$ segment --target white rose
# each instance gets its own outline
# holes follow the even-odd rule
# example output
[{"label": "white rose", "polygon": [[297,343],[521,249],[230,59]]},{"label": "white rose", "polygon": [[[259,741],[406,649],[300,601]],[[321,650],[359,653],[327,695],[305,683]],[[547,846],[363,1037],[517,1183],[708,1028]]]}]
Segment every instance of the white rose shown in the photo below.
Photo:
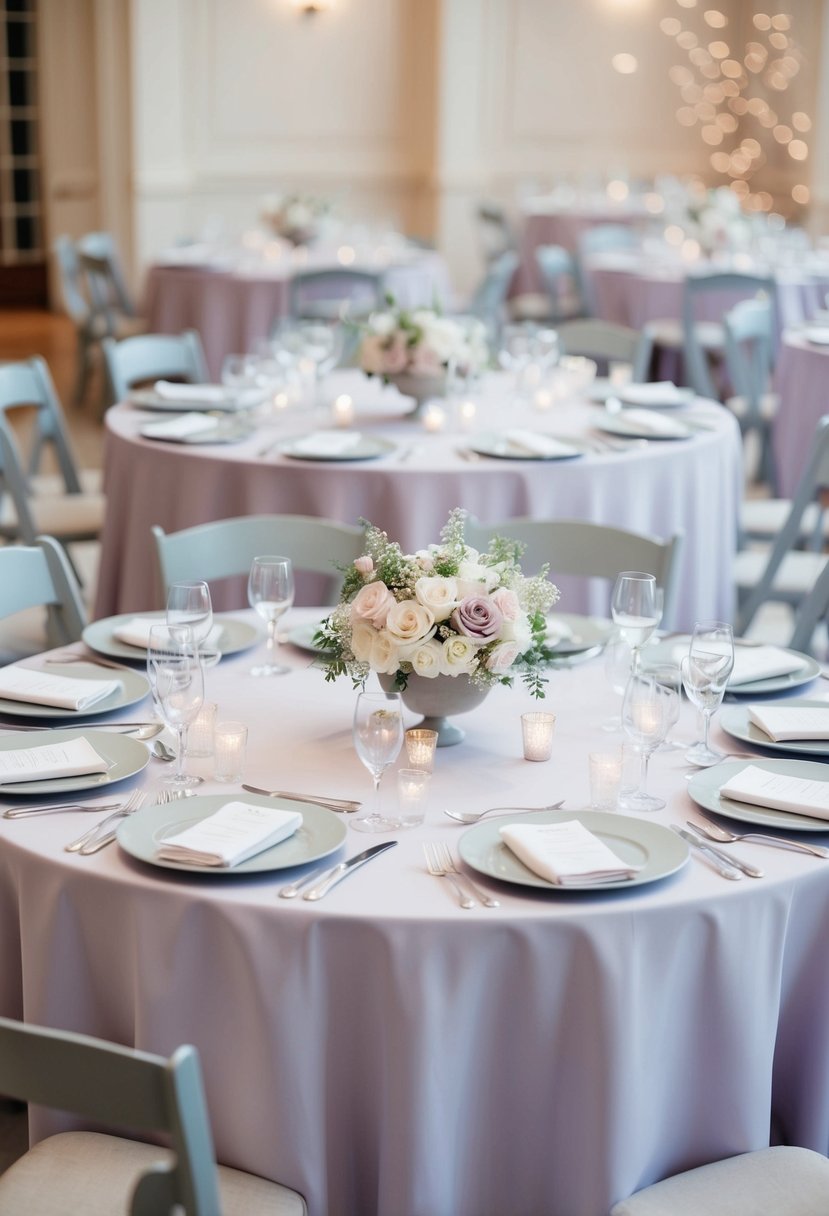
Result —
[{"label": "white rose", "polygon": [[454,676],[470,673],[474,666],[478,648],[471,639],[460,635],[454,635],[445,639],[441,648],[441,669],[443,674]]},{"label": "white rose", "polygon": [[414,555],[419,566],[426,571],[432,571],[434,568],[434,562],[432,554],[429,550],[418,550]]},{"label": "white rose", "polygon": [[386,312],[379,312],[371,314],[368,323],[369,330],[374,334],[382,337],[386,337],[393,333],[397,327],[397,323],[393,314]]},{"label": "white rose", "polygon": [[439,622],[448,618],[460,601],[457,596],[457,584],[455,578],[440,576],[418,578],[415,584],[415,594],[419,603],[431,610],[435,621]]},{"label": "white rose", "polygon": [[487,669],[496,673],[502,673],[508,670],[522,652],[517,643],[505,641],[497,644],[491,651],[486,660]]},{"label": "white rose", "polygon": [[381,630],[374,633],[373,642],[369,659],[369,663],[373,671],[385,674],[394,674],[399,668],[399,653],[397,641],[385,630]]},{"label": "white rose", "polygon": [[369,662],[376,631],[368,622],[359,619],[352,622],[351,641],[351,649],[357,662]]},{"label": "white rose", "polygon": [[464,561],[459,564],[457,579],[457,591],[459,599],[490,592],[498,585],[499,577],[497,573],[488,567],[469,561]]},{"label": "white rose", "polygon": [[435,628],[434,614],[430,610],[413,599],[401,602],[395,602],[389,611],[385,621],[385,626],[389,633],[399,642],[409,643],[424,640],[434,634]]},{"label": "white rose", "polygon": [[410,648],[407,657],[413,668],[414,673],[425,678],[435,678],[443,672],[442,663],[442,647],[436,640],[432,639],[423,642],[414,647]]},{"label": "white rose", "polygon": [[518,597],[512,589],[503,587],[499,587],[492,593],[492,599],[500,609],[506,621],[514,622],[518,619],[521,613],[521,609]]},{"label": "white rose", "polygon": [[532,631],[529,619],[523,614],[513,621],[505,620],[499,634],[499,641],[518,644],[520,654],[525,652],[529,647],[532,641]]}]

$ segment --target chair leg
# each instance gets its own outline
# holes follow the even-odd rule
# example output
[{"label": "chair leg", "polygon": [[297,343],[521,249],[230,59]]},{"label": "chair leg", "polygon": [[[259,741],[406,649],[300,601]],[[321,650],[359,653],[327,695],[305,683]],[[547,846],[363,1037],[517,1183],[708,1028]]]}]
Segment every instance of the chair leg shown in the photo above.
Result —
[{"label": "chair leg", "polygon": [[75,386],[72,399],[74,405],[79,407],[83,405],[88,387],[90,366],[90,343],[84,338],[79,336],[78,366]]}]

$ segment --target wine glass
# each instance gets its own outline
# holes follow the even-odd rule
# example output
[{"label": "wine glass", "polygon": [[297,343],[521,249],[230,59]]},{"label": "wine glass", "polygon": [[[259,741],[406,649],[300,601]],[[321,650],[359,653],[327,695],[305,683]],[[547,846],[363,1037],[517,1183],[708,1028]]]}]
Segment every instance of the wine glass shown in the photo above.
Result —
[{"label": "wine glass", "polygon": [[167,726],[176,732],[177,740],[177,760],[175,772],[163,780],[179,791],[201,784],[202,777],[184,774],[185,731],[197,716],[203,702],[203,671],[192,629],[188,626],[159,624],[151,626],[147,652],[147,672],[154,701],[159,714]]},{"label": "wine glass", "polygon": [[369,815],[350,819],[351,826],[361,832],[380,832],[392,830],[400,825],[394,820],[380,816],[380,780],[385,769],[396,760],[403,743],[402,699],[398,693],[364,692],[358,695],[353,724],[353,738],[357,755],[372,775],[374,786],[374,807]]},{"label": "wine glass", "polygon": [[681,742],[670,740],[667,736],[672,728],[679,720],[681,704],[682,678],[680,667],[677,663],[647,663],[644,673],[674,693],[673,710],[666,733],[666,737],[660,745],[659,750],[668,750],[685,749],[687,745]]},{"label": "wine glass", "polygon": [[335,332],[331,325],[320,322],[304,322],[298,325],[301,355],[313,368],[313,408],[315,412],[319,410],[321,386],[324,376],[333,369],[337,359]]},{"label": "wine glass", "polygon": [[166,614],[166,623],[171,626],[187,625],[191,627],[201,661],[205,668],[215,666],[222,658],[221,652],[216,645],[209,645],[208,640],[213,627],[213,613],[211,596],[208,584],[202,580],[197,582],[180,582],[172,584],[168,591]]},{"label": "wine glass", "polygon": [[661,602],[654,576],[643,572],[626,571],[619,574],[614,585],[611,600],[611,614],[621,636],[629,645],[633,653],[632,670],[637,673],[640,665],[640,652],[655,630],[661,618]]},{"label": "wine glass", "polygon": [[647,812],[660,809],[666,805],[665,800],[647,793],[648,764],[651,755],[664,739],[671,721],[677,696],[676,691],[658,683],[651,675],[634,672],[628,682],[623,701],[622,720],[625,731],[640,751],[640,779],[638,791],[624,797],[624,809],[640,812]]},{"label": "wine glass", "polygon": [[708,767],[720,762],[725,756],[709,746],[710,719],[722,701],[734,663],[733,633],[730,624],[712,621],[695,624],[687,656],[682,660],[681,667],[683,685],[690,700],[703,715],[703,739],[687,750],[686,755],[689,762],[700,767]]},{"label": "wine glass", "polygon": [[276,625],[279,618],[291,607],[294,597],[294,582],[292,562],[289,558],[281,556],[258,556],[253,559],[248,582],[248,599],[250,604],[267,624],[267,650],[265,663],[253,666],[250,673],[256,676],[272,676],[285,674],[291,669],[275,662],[277,647]]},{"label": "wine glass", "polygon": [[[615,632],[605,647],[603,658],[604,674],[613,692],[622,699],[631,673],[632,659],[632,651],[626,640]],[[622,727],[620,710],[601,721],[601,730],[608,732],[618,732]]]}]

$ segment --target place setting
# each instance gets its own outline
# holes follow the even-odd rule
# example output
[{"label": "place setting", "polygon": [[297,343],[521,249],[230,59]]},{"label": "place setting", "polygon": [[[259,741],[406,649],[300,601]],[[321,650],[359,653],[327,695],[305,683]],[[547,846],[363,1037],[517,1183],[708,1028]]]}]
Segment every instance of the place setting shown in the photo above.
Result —
[{"label": "place setting", "polygon": [[[134,614],[120,614],[94,621],[84,628],[82,638],[90,650],[108,657],[138,663],[144,663],[151,626],[166,621],[166,612]],[[221,655],[233,655],[251,648],[259,642],[259,633],[254,625],[229,613],[214,613],[205,643],[209,649]]]},{"label": "place setting", "polygon": [[199,445],[230,444],[244,441],[255,433],[257,427],[249,419],[224,414],[217,416],[191,411],[161,421],[143,424],[138,430],[142,438],[185,445]]},{"label": "place setting", "polygon": [[345,463],[372,460],[389,455],[396,450],[397,445],[392,441],[380,436],[347,430],[320,430],[276,443],[273,448],[281,455],[294,460]]},{"label": "place setting", "polygon": [[159,380],[150,388],[130,389],[129,403],[137,408],[155,412],[180,414],[185,413],[219,413],[231,415],[260,406],[267,398],[267,392],[263,387],[210,384],[190,384]]},{"label": "place setting", "polygon": [[467,441],[468,450],[481,456],[504,460],[549,461],[572,460],[582,456],[589,450],[587,445],[544,432],[521,428],[514,428],[501,432],[483,432],[471,435]]}]

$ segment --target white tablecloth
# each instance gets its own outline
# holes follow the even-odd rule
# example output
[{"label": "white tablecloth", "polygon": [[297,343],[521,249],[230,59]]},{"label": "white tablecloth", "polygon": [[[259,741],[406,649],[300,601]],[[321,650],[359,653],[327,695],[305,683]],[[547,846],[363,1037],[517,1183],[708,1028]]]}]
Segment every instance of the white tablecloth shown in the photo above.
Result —
[{"label": "white tablecloth", "polygon": [[[741,479],[739,433],[733,418],[722,408],[701,402],[694,408],[706,429],[681,442],[657,442],[620,451],[590,451],[575,461],[464,460],[471,437],[466,432],[428,434],[421,424],[401,417],[410,401],[353,371],[330,378],[326,400],[347,389],[355,401],[358,428],[393,439],[397,450],[379,460],[345,463],[297,460],[262,450],[279,442],[285,427],[311,429],[312,419],[294,413],[242,443],[222,446],[186,446],[142,439],[137,433],[149,416],[126,405],[108,411],[105,462],[108,509],[104,532],[95,616],[158,607],[150,527],[158,523],[169,533],[201,522],[240,515],[279,512],[329,517],[351,524],[364,517],[385,529],[408,553],[437,541],[450,509],[462,505],[486,523],[518,516],[586,519],[663,537],[684,532],[675,622],[683,627],[707,616],[730,620],[733,612],[732,566]],[[543,413],[515,405],[506,375],[490,376],[480,396],[476,429],[529,426],[598,443],[591,431],[600,409],[581,400]],[[607,612],[608,588],[602,583],[587,586],[562,578],[564,600],[571,611]]]},{"label": "white tablecloth", "polygon": [[[667,1174],[767,1144],[770,1135],[825,1152],[829,1146],[829,975],[825,965],[829,862],[748,844],[740,852],[767,870],[764,880],[725,881],[697,858],[663,882],[621,893],[548,894],[477,878],[502,906],[461,911],[449,886],[425,873],[421,842],[438,839],[455,848],[462,832],[441,811],[507,804],[539,806],[565,797],[568,810],[586,805],[588,751],[620,742],[597,727],[619,700],[608,691],[601,660],[552,674],[546,706],[559,715],[552,760],[538,765],[521,760],[519,713],[533,705],[525,690],[498,688],[465,720],[466,742],[438,753],[427,821],[317,904],[276,898],[283,876],[220,877],[179,875],[137,863],[114,846],[89,858],[66,854],[62,846],[91,823],[87,814],[0,821],[1,1012],[166,1053],[185,1040],[200,1048],[218,1159],[294,1186],[306,1196],[311,1216],[604,1216],[612,1201]],[[328,686],[300,652],[283,648],[298,670],[282,679],[256,680],[247,675],[251,654],[227,660],[208,674],[208,695],[219,703],[219,718],[242,717],[251,727],[246,779],[254,784],[366,799],[371,781],[352,750],[350,726],[355,696],[347,680]],[[654,819],[666,825],[693,817],[681,752],[664,752],[651,761],[651,788],[670,802]],[[126,785],[151,788],[164,771],[157,761]],[[348,832],[345,856],[383,838]],[[693,717],[686,704],[676,736],[693,738]],[[208,783],[204,792],[238,792]]]}]

